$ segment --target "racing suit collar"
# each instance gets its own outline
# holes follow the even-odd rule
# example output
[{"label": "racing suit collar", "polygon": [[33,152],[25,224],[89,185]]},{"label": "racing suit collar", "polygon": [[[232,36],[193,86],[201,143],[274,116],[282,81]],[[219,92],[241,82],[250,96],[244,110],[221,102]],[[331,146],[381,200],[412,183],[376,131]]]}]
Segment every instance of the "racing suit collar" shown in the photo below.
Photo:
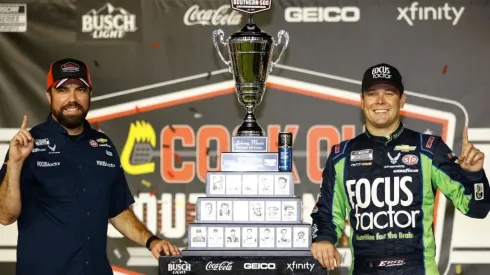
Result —
[{"label": "racing suit collar", "polygon": [[367,128],[365,130],[365,134],[370,138],[377,143],[383,144],[386,145],[400,137],[403,132],[405,128],[401,120],[398,126],[388,137],[382,136],[378,136],[371,134]]},{"label": "racing suit collar", "polygon": [[[67,136],[68,136],[68,132],[61,126],[61,124],[54,119],[53,116],[52,112],[50,112],[47,118],[46,122],[49,127],[53,130],[61,133]],[[90,137],[92,133],[92,129],[88,121],[84,119],[84,127],[81,135],[79,136]]]}]

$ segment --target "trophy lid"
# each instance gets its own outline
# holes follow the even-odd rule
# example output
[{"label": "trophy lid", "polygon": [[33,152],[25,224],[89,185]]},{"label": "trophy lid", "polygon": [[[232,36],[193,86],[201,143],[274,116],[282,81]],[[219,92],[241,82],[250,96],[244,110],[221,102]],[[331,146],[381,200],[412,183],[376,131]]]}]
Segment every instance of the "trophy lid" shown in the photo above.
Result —
[{"label": "trophy lid", "polygon": [[252,14],[249,14],[248,21],[246,25],[239,31],[232,34],[231,33],[231,38],[248,37],[262,37],[266,39],[272,39],[272,36],[267,33],[262,31],[255,23]]}]

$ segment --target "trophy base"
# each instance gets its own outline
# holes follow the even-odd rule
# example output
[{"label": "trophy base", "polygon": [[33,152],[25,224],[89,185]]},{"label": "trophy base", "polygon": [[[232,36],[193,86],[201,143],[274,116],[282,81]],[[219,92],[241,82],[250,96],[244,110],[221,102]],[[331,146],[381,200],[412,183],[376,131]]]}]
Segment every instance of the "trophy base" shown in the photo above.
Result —
[{"label": "trophy base", "polygon": [[263,129],[261,128],[257,122],[257,120],[253,113],[247,113],[247,114],[243,120],[243,122],[238,129],[237,132],[236,136],[265,136]]}]

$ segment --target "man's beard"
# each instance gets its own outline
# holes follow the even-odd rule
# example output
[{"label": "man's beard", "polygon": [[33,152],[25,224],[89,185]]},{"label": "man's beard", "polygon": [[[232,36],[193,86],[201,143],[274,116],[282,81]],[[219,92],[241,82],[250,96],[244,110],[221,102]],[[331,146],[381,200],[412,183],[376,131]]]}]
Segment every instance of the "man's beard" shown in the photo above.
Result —
[{"label": "man's beard", "polygon": [[[68,104],[62,107],[58,110],[57,111],[52,108],[51,109],[52,112],[55,117],[60,124],[65,127],[69,129],[75,129],[79,127],[83,124],[88,112],[88,109],[86,110],[79,104],[75,102],[74,103]],[[66,109],[70,108],[73,107],[78,108],[81,112],[80,114],[70,115],[64,115],[63,113]]]}]

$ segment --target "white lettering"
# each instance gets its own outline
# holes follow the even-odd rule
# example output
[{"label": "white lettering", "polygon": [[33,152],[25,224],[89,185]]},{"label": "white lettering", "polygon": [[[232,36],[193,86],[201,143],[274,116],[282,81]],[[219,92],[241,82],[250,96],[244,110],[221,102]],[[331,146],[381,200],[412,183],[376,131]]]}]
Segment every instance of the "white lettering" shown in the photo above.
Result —
[{"label": "white lettering", "polygon": [[221,5],[217,10],[209,9],[206,10],[204,9],[201,10],[199,5],[195,4],[188,9],[185,14],[183,20],[185,25],[191,26],[194,25],[239,25],[242,20],[242,15],[238,12],[234,10],[230,11],[231,7],[228,5]]},{"label": "white lettering", "polygon": [[443,20],[452,21],[453,26],[457,25],[465,9],[465,7],[458,8],[450,6],[447,2],[441,7],[418,7],[419,3],[417,2],[412,2],[410,7],[397,7],[399,14],[396,20],[405,20],[409,26],[413,26],[415,20],[425,21],[432,20]]},{"label": "white lettering", "polygon": [[[376,228],[380,229],[391,228],[395,226],[402,228],[410,227],[415,228],[416,224],[416,216],[421,212],[418,210],[412,210],[409,212],[405,210],[394,210],[399,205],[406,207],[411,206],[413,202],[413,196],[412,191],[407,187],[407,183],[412,183],[412,177],[408,176],[401,177],[396,177],[392,178],[388,177],[374,179],[372,186],[368,179],[363,178],[356,180],[347,180],[346,183],[349,200],[353,209],[355,209],[355,217],[357,221],[356,229],[369,230]],[[385,202],[388,207],[388,211],[378,211],[374,212],[362,211],[372,205],[378,208],[385,207]],[[382,190],[381,194],[384,194],[384,198],[378,198],[378,191]],[[401,191],[406,197],[406,199],[401,199]],[[383,225],[380,221],[384,221],[387,220]],[[380,184],[382,189],[379,190]]]},{"label": "white lettering", "polygon": [[381,183],[383,183],[383,178],[376,178],[373,182],[372,190],[372,194],[371,194],[374,205],[379,208],[384,207],[384,201],[379,201],[378,196],[377,198],[378,185]]},{"label": "white lettering", "polygon": [[122,38],[129,32],[134,32],[137,30],[136,21],[136,16],[121,8],[117,8],[108,3],[106,5],[97,11],[93,9],[86,14],[82,16],[82,32],[91,34],[92,38],[97,39],[109,39]]},{"label": "white lettering", "polygon": [[405,264],[405,260],[390,260],[386,261],[381,261],[379,265],[377,266],[384,266],[388,267],[393,266],[400,266]]},{"label": "white lettering", "polygon": [[275,263],[245,263],[244,265],[244,269],[256,270],[265,269],[276,269],[276,267]]},{"label": "white lettering", "polygon": [[233,262],[227,261],[226,261],[219,263],[213,263],[212,261],[207,263],[205,268],[208,272],[209,270],[218,271],[228,271],[232,270],[232,266]]},{"label": "white lettering", "polygon": [[115,166],[115,164],[106,162],[107,161],[102,161],[98,160],[97,159],[96,164],[100,166],[114,168]]},{"label": "white lettering", "polygon": [[53,162],[49,163],[51,162],[41,161],[37,161],[37,166],[40,167],[51,167],[60,166],[60,162]]},{"label": "white lettering", "polygon": [[360,8],[353,6],[346,6],[344,7],[289,7],[285,9],[285,18],[286,22],[294,23],[307,22],[356,22],[360,20]]},{"label": "white lettering", "polygon": [[[135,202],[133,206],[133,210],[136,216],[141,220],[146,220],[146,225],[151,232],[159,232],[166,238],[182,238],[186,232],[186,207],[187,203],[195,204],[197,197],[204,195],[200,193],[193,193],[189,194],[189,202],[187,202],[185,193],[176,193],[174,199],[172,194],[164,193],[161,196],[161,201],[157,202],[157,197],[148,193],[141,193],[137,196],[135,196]],[[161,202],[160,218],[161,222],[158,221],[157,204]],[[146,204],[146,212],[144,210]]]},{"label": "white lettering", "polygon": [[308,262],[304,263],[298,263],[294,261],[291,263],[287,263],[287,269],[293,271],[293,272],[297,270],[309,270],[311,273],[315,265],[314,263],[312,264]]}]

